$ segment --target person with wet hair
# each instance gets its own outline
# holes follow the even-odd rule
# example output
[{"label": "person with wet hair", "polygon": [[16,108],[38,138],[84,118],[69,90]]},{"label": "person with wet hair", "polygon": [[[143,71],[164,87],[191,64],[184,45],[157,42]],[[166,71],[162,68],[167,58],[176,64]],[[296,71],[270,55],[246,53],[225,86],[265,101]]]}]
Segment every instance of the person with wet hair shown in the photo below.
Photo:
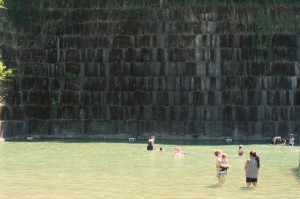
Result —
[{"label": "person with wet hair", "polygon": [[255,151],[251,151],[250,154],[250,159],[247,160],[244,167],[245,171],[246,181],[247,187],[250,187],[252,185],[255,187],[257,185],[258,177],[260,166],[260,158]]},{"label": "person with wet hair", "polygon": [[238,151],[238,155],[241,156],[243,156],[244,152],[243,145],[239,145]]}]

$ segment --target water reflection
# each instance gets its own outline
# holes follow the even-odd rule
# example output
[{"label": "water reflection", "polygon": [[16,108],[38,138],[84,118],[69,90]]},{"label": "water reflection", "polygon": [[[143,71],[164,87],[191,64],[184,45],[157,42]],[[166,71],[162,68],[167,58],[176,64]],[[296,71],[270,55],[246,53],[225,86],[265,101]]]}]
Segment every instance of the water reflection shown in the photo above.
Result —
[{"label": "water reflection", "polygon": [[296,179],[296,181],[297,179],[300,184],[300,166],[296,167],[291,169],[292,175],[294,175],[294,176]]}]

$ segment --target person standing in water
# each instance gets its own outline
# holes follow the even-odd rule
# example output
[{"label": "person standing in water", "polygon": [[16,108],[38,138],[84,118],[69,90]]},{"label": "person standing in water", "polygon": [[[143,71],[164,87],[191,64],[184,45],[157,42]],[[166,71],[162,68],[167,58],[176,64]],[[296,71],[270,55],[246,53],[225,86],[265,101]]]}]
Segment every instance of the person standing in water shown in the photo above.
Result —
[{"label": "person standing in water", "polygon": [[244,152],[243,147],[243,145],[239,145],[238,154],[239,156],[243,156]]},{"label": "person standing in water", "polygon": [[214,155],[215,153],[216,159],[216,165],[217,175],[219,183],[219,185],[223,185],[225,183],[226,179],[227,169],[222,169],[224,168],[228,168],[228,164],[223,164],[222,161],[222,154],[221,150],[215,150]]},{"label": "person standing in water", "polygon": [[154,145],[155,137],[156,136],[151,135],[148,141],[147,150],[156,150],[155,143]]},{"label": "person standing in water", "polygon": [[250,154],[250,159],[247,160],[244,167],[245,171],[246,181],[247,187],[250,187],[252,185],[255,187],[257,185],[258,177],[260,166],[260,158],[256,153],[255,151],[251,151]]}]

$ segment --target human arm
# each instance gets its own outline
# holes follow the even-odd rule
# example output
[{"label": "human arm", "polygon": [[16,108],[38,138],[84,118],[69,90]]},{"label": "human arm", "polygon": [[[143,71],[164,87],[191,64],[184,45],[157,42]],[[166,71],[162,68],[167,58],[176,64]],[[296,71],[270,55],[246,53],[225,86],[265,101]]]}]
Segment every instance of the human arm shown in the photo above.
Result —
[{"label": "human arm", "polygon": [[221,162],[220,167],[225,168],[229,168],[229,166],[230,166],[228,162],[226,163],[222,163]]},{"label": "human arm", "polygon": [[247,169],[250,161],[248,160],[247,160],[244,167],[245,171]]},{"label": "human arm", "polygon": [[152,139],[151,142],[154,150],[156,150],[155,144],[154,143],[154,139]]},{"label": "human arm", "polygon": [[222,166],[222,162],[220,158],[216,158],[216,166],[218,169]]}]

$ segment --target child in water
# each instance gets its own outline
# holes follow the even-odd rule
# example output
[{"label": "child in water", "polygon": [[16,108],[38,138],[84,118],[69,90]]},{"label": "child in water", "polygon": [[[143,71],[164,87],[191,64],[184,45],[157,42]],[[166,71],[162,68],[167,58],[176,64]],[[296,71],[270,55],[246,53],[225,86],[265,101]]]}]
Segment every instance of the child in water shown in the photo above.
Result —
[{"label": "child in water", "polygon": [[239,156],[243,156],[244,152],[243,147],[242,145],[239,145],[238,154]]},{"label": "child in water", "polygon": [[173,155],[184,155],[184,153],[177,145],[174,150]]},{"label": "child in water", "polygon": [[229,162],[227,158],[227,154],[223,153],[222,152],[222,157],[221,162],[220,171],[224,171],[225,173],[226,175],[227,173],[227,169],[229,169]]}]

